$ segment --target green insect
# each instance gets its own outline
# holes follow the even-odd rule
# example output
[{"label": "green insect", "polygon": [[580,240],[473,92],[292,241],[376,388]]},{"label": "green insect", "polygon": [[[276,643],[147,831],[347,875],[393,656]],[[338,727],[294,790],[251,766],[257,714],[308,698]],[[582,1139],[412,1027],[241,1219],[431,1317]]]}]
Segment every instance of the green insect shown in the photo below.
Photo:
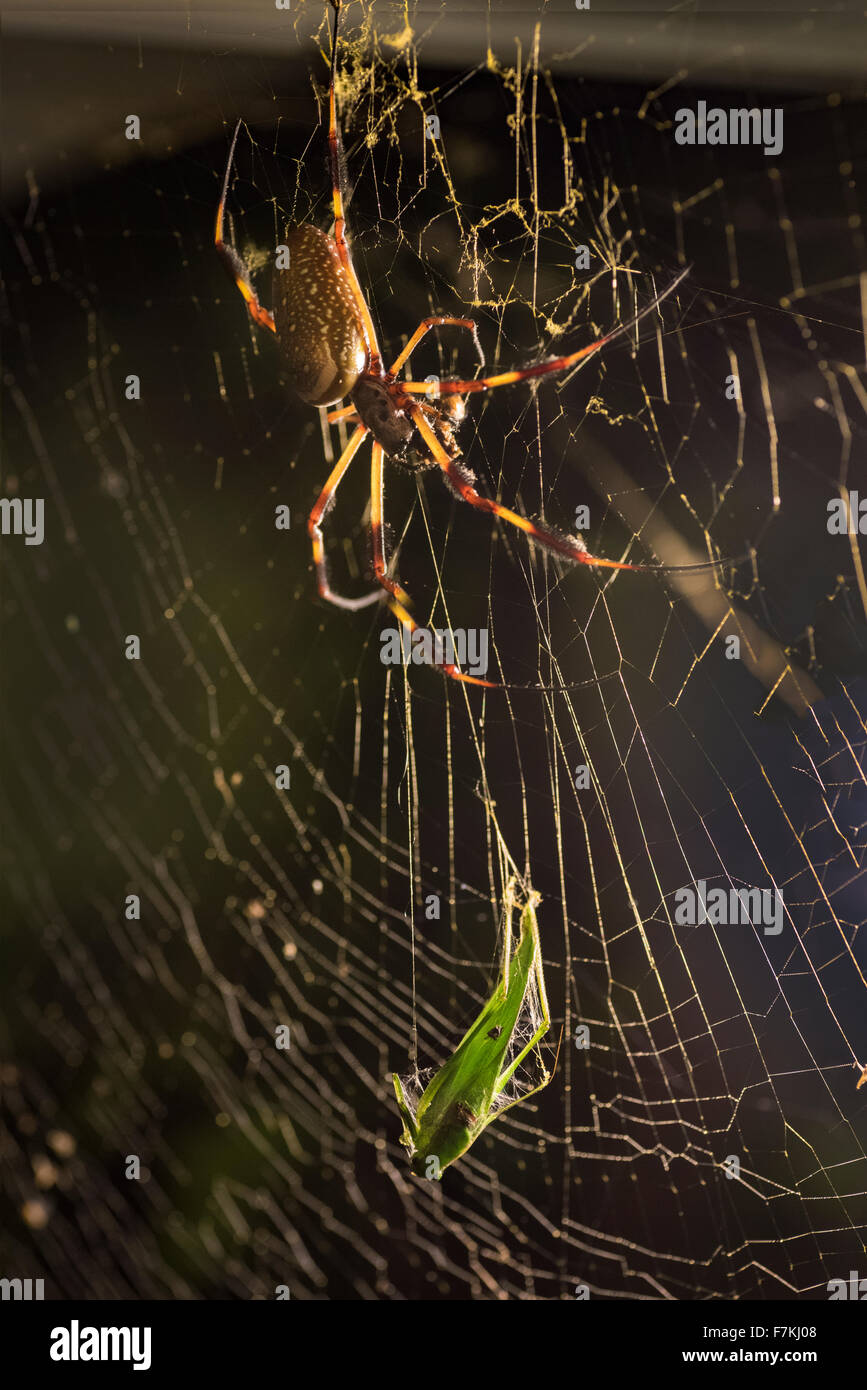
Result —
[{"label": "green insect", "polygon": [[[506,1110],[544,1088],[553,1075],[542,1065],[542,1080],[529,1091],[502,1105],[495,1104],[519,1066],[546,1034],[551,1024],[543,974],[536,909],[541,897],[531,891],[522,907],[519,940],[512,954],[512,914],[515,903],[512,883],[506,893],[506,913],[501,970],[494,991],[450,1058],[438,1071],[424,1091],[413,1114],[397,1073],[393,1074],[394,1088],[403,1123],[402,1143],[410,1150],[412,1171],[418,1176],[439,1180],[444,1169],[464,1154],[489,1124]],[[541,1020],[532,1037],[503,1068],[522,1010],[532,999],[532,987],[535,983]]]}]

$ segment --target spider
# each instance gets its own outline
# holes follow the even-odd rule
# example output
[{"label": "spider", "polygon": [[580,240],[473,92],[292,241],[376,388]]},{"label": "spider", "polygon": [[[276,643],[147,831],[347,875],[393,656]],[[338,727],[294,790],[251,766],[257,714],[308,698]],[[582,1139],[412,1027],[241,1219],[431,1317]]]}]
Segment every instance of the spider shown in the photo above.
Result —
[{"label": "spider", "polygon": [[[464,463],[454,435],[464,415],[464,396],[568,371],[629,330],[682,282],[685,270],[635,318],[573,352],[534,365],[468,380],[446,379],[435,384],[398,379],[398,374],[417,346],[430,330],[448,325],[469,331],[484,371],[484,361],[474,320],[436,314],[422,320],[390,367],[385,366],[372,317],[351,259],[341,187],[341,141],[336,115],[335,80],[341,0],[330,0],[333,13],[330,62],[328,147],[334,226],[331,236],[309,223],[291,228],[285,237],[290,266],[273,272],[273,312],[261,305],[244,260],[223,238],[223,223],[234,153],[241,121],[235,126],[215,223],[215,249],[244,299],[252,322],[273,334],[283,352],[285,373],[300,399],[316,407],[336,406],[347,398],[352,403],[327,414],[329,425],[342,420],[355,428],[309,515],[308,528],[320,597],[341,608],[355,612],[387,596],[388,607],[411,636],[417,630],[408,594],[389,573],[383,535],[384,459],[415,469],[438,467],[459,499],[517,528],[546,550],[575,563],[618,570],[668,572],[675,568],[708,568],[704,566],[668,567],[634,564],[590,555],[582,540],[541,526],[477,492],[474,475]],[[348,468],[368,434],[371,438],[370,525],[376,590],[362,597],[346,598],[330,588],[321,525]],[[498,686],[435,657],[433,663],[455,680],[490,688]]]}]

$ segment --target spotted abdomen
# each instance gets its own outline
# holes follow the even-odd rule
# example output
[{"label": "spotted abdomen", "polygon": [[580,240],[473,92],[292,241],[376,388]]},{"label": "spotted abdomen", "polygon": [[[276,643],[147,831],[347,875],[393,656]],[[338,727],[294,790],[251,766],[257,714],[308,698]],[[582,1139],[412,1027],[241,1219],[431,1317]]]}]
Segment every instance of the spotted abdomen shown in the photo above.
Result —
[{"label": "spotted abdomen", "polygon": [[290,381],[302,400],[318,407],[337,403],[349,394],[368,362],[362,323],[348,274],[341,263],[334,241],[313,225],[307,224],[291,229],[284,239],[289,251],[289,268],[274,271],[272,298],[275,327]]}]

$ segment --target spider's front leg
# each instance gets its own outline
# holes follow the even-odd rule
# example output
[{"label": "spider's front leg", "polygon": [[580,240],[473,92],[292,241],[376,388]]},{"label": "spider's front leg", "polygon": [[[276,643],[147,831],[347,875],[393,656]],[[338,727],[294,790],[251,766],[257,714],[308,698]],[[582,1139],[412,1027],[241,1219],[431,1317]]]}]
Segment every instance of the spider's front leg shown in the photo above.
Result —
[{"label": "spider's front leg", "polygon": [[251,280],[249,271],[244,261],[231,245],[223,241],[223,222],[229,182],[235,148],[241,124],[240,119],[236,125],[231,144],[215,224],[215,248],[228,274],[244,298],[251,319],[259,326],[276,333],[275,321],[270,311],[260,304]]},{"label": "spider's front leg", "polygon": [[422,320],[390,369],[390,373],[393,377],[403,366],[419,343],[434,327],[449,326],[462,327],[471,332],[475,349],[482,369],[485,367],[485,357],[479,341],[476,321],[469,319],[457,318],[452,316],[432,315]]}]

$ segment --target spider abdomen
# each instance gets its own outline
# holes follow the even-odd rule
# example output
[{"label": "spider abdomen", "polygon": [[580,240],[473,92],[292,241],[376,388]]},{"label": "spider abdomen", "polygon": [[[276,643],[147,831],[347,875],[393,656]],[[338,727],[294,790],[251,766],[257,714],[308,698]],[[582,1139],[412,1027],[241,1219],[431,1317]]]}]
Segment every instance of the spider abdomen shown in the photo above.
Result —
[{"label": "spider abdomen", "polygon": [[283,352],[286,370],[292,385],[301,399],[315,406],[334,405],[350,393],[367,364],[368,357],[362,323],[349,276],[341,261],[334,241],[311,223],[290,229],[284,240],[289,252],[289,267],[275,270],[273,282],[273,315],[277,339]]}]

